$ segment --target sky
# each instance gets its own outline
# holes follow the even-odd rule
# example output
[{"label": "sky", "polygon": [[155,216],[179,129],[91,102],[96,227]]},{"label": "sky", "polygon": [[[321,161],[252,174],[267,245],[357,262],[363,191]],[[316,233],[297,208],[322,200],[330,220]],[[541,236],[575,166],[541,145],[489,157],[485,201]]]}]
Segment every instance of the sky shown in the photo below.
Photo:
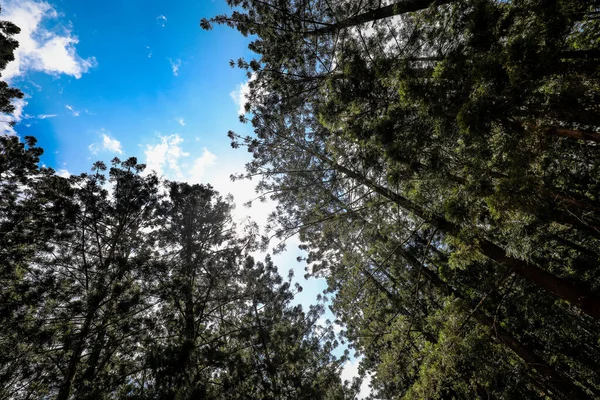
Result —
[{"label": "sky", "polygon": [[[231,181],[228,176],[242,171],[251,156],[243,149],[232,149],[226,135],[229,129],[241,134],[250,134],[250,127],[239,122],[239,114],[243,113],[244,95],[247,91],[247,78],[244,71],[229,66],[229,60],[253,56],[247,48],[250,39],[229,28],[216,26],[212,31],[203,31],[199,26],[200,19],[230,11],[224,0],[185,0],[168,2],[151,0],[107,0],[102,2],[57,0],[4,0],[0,18],[14,22],[22,29],[16,37],[20,44],[14,59],[2,73],[2,79],[25,92],[25,99],[17,101],[14,116],[1,117],[0,128],[4,133],[37,137],[39,146],[46,150],[40,161],[65,176],[89,171],[93,162],[99,160],[108,162],[115,156],[123,159],[134,156],[164,178],[192,183],[209,183],[223,195],[232,194],[236,204],[235,217],[239,220],[249,216],[263,226],[272,203],[256,203],[249,209],[242,205],[256,196],[253,181]],[[283,277],[293,268],[295,279],[305,289],[296,298],[306,308],[326,286],[323,279],[304,279],[304,264],[295,261],[300,254],[297,238],[292,238],[287,245],[288,251],[273,258]],[[347,379],[356,374],[357,362],[353,360],[344,368],[343,377]],[[5,121],[16,120],[13,128]]]}]

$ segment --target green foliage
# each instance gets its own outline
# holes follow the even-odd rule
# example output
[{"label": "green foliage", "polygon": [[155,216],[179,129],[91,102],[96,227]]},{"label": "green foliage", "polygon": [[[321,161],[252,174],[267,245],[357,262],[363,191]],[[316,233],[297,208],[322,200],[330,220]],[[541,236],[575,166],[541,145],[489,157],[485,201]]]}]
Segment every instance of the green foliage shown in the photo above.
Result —
[{"label": "green foliage", "polygon": [[[20,32],[20,28],[11,22],[7,21],[0,21],[0,72],[6,68],[7,63],[14,60],[14,52],[18,46],[18,42],[12,37]],[[23,93],[18,89],[10,87],[5,81],[0,81],[0,113],[9,114],[14,111],[14,106],[11,102],[14,98],[23,98]]]},{"label": "green foliage", "polygon": [[258,189],[280,203],[270,219],[274,234],[282,239],[298,232],[308,253],[309,273],[326,276],[336,315],[345,325],[344,337],[363,358],[362,368],[372,372],[373,398],[598,398],[597,362],[584,353],[598,354],[600,209],[598,198],[600,123],[598,109],[597,2],[575,1],[405,1],[389,7],[377,3],[352,1],[343,4],[315,1],[250,1],[228,3],[237,9],[231,16],[218,16],[204,23],[226,24],[254,37],[250,47],[257,59],[238,64],[253,77],[247,107],[254,134],[244,138],[230,132],[234,147],[247,146],[255,157],[248,167],[246,177],[262,176]]},{"label": "green foliage", "polygon": [[[2,273],[0,280],[2,290],[0,342],[2,366],[0,370],[0,396],[14,399],[40,397],[91,399],[116,398],[233,399],[261,398],[344,399],[352,392],[341,384],[338,372],[345,359],[335,359],[330,353],[336,345],[332,329],[315,325],[323,310],[320,306],[306,312],[292,304],[294,293],[289,281],[285,283],[268,256],[264,263],[256,262],[248,254],[256,248],[254,237],[239,237],[230,217],[232,205],[209,186],[171,182],[161,183],[154,174],[144,174],[145,167],[134,158],[125,160],[113,159],[109,168],[102,162],[95,163],[91,172],[65,179],[37,166],[41,149],[35,147],[35,139],[27,138],[27,146],[16,137],[0,137],[2,198]],[[163,183],[168,195],[159,194]]]}]

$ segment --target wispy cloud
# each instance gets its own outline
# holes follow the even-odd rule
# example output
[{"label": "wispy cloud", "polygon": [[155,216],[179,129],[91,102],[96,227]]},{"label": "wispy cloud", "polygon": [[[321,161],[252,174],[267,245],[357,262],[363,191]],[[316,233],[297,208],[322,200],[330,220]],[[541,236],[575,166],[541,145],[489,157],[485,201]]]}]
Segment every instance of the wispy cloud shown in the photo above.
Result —
[{"label": "wispy cloud", "polygon": [[10,115],[0,113],[0,133],[14,135],[16,133],[12,125],[20,122],[24,118],[23,111],[26,105],[28,104],[26,100],[22,99],[16,99],[11,102],[15,108],[14,112]]},{"label": "wispy cloud", "polygon": [[181,61],[182,60],[178,59],[174,61],[170,58],[167,59],[169,60],[171,67],[172,71],[174,75],[174,76],[178,76],[180,65],[181,67]]},{"label": "wispy cloud", "polygon": [[153,171],[160,175],[172,176],[174,178],[181,179],[182,176],[180,164],[183,158],[188,157],[190,154],[182,150],[181,144],[183,140],[178,134],[166,136],[159,136],[160,142],[152,145],[147,145],[145,151],[147,171],[149,172]]},{"label": "wispy cloud", "polygon": [[205,172],[207,167],[214,165],[216,160],[217,160],[217,156],[209,151],[205,148],[203,148],[201,156],[195,159],[191,168],[189,174],[188,180],[193,183],[202,183],[203,179],[205,179]]},{"label": "wispy cloud", "polygon": [[[0,134],[9,134],[13,135],[16,134],[14,127],[13,128],[12,123],[16,124],[22,121],[29,120],[42,120],[56,117],[58,114],[47,114],[31,115],[24,113],[24,109],[28,103],[25,99],[16,99],[11,102],[16,107],[12,115],[0,114]],[[27,127],[31,127],[32,123],[28,123],[24,125]]]},{"label": "wispy cloud", "polygon": [[151,58],[153,53],[150,47],[151,46],[146,46],[146,48],[148,51],[148,56],[146,57]]},{"label": "wispy cloud", "polygon": [[37,119],[42,120],[50,118],[53,118],[59,116],[56,114],[44,114],[32,115],[25,113],[22,118],[23,120],[32,119]]},{"label": "wispy cloud", "polygon": [[184,126],[186,125],[184,119],[182,118],[178,118],[177,121],[179,125]]},{"label": "wispy cloud", "polygon": [[73,107],[67,104],[65,107],[67,109],[71,112],[74,117],[78,117],[80,114],[80,112],[75,110]]},{"label": "wispy cloud", "polygon": [[215,164],[218,157],[206,148],[202,148],[200,156],[190,157],[190,152],[184,151],[183,140],[178,134],[164,136],[159,135],[159,142],[154,144],[146,145],[145,154],[146,158],[147,172],[155,171],[158,175],[167,177],[169,179],[175,179],[185,181],[192,183],[201,183],[206,180],[207,168]]},{"label": "wispy cloud", "polygon": [[120,154],[124,154],[121,148],[121,143],[117,140],[108,136],[107,134],[103,134],[103,140],[102,144],[104,149]]},{"label": "wispy cloud", "polygon": [[167,21],[167,17],[164,15],[160,15],[156,17],[156,21],[158,25],[164,28],[166,25]]},{"label": "wispy cloud", "polygon": [[245,110],[245,105],[247,101],[247,97],[250,92],[249,84],[250,80],[239,84],[237,88],[231,92],[230,91],[230,96],[238,107],[238,115],[244,115],[246,111]]},{"label": "wispy cloud", "polygon": [[2,19],[14,22],[22,31],[14,38],[19,42],[19,46],[15,52],[15,60],[9,63],[3,74],[3,78],[8,81],[16,77],[24,75],[31,71],[42,71],[54,75],[64,74],[79,78],[92,67],[96,65],[96,61],[94,57],[84,59],[77,54],[75,46],[79,41],[65,25],[60,23],[54,24],[52,29],[48,29],[43,26],[43,20],[58,19],[60,15],[49,3],[43,1],[29,0],[9,0],[3,6]]}]

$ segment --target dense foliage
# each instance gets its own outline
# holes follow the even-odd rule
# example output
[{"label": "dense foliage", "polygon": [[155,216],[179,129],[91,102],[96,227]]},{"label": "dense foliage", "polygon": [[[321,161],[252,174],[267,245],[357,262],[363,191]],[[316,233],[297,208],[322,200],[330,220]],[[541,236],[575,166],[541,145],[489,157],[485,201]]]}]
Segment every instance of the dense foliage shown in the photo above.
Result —
[{"label": "dense foliage", "polygon": [[230,217],[231,203],[218,195],[210,186],[169,182],[161,195],[161,182],[133,158],[123,161],[115,158],[110,168],[97,161],[91,173],[64,178],[55,175],[53,170],[38,167],[40,151],[32,137],[22,144],[17,137],[1,136],[0,143],[1,232],[2,272],[0,279],[0,398],[33,398],[238,399],[342,399],[351,394],[340,382],[339,373],[343,360],[335,360],[330,352],[335,345],[332,330],[315,325],[323,310],[321,305],[304,314],[300,306],[291,306],[295,289],[281,278],[269,257],[258,263],[248,254],[256,247],[252,236],[239,237]]},{"label": "dense foliage", "polygon": [[249,36],[257,59],[231,62],[248,72],[250,91],[243,120],[251,123],[255,134],[244,138],[230,131],[233,147],[245,146],[254,156],[242,177],[260,175],[259,191],[279,202],[270,223],[282,238],[298,232],[308,252],[309,272],[327,277],[336,315],[345,326],[344,335],[362,358],[362,368],[372,372],[372,398],[600,398],[600,268],[600,68],[598,2],[579,0],[399,0],[395,2],[304,0],[227,0],[234,12],[201,21],[204,29],[223,23]]},{"label": "dense foliage", "polygon": [[[368,0],[227,0],[234,12],[201,21],[205,30],[222,23],[252,37],[250,48],[258,58],[231,63],[248,71],[250,90],[246,110],[255,134],[245,137],[229,132],[233,147],[245,146],[254,157],[240,177],[260,176],[259,192],[278,201],[269,225],[281,239],[298,233],[308,254],[308,273],[325,277],[345,342],[361,356],[361,371],[371,373],[371,398],[394,399],[548,398],[557,399],[600,398],[600,108],[600,6],[596,0],[400,0],[390,3]],[[291,303],[297,288],[281,278],[269,257],[260,263],[249,255],[260,245],[253,230],[242,232],[231,221],[232,200],[223,198],[209,186],[161,181],[134,158],[94,163],[91,172],[64,178],[39,163],[41,151],[34,138],[0,137],[0,398],[113,399],[344,399],[356,396],[338,377],[343,360],[330,355],[336,343],[332,329],[315,325],[323,310],[322,304],[306,312]],[[14,58],[16,25],[0,21],[0,71]],[[0,82],[0,112],[10,115],[21,92]]]},{"label": "dense foliage", "polygon": [[[18,42],[12,37],[20,32],[20,28],[11,22],[7,21],[0,21],[0,72],[4,70],[9,62],[14,60],[14,52],[18,46]],[[9,114],[14,111],[13,99],[23,98],[23,94],[19,89],[11,87],[4,81],[0,79],[0,113]]]},{"label": "dense foliage", "polygon": [[[317,324],[324,310],[322,303],[304,312],[301,306],[293,305],[294,294],[303,288],[281,278],[268,255],[262,263],[249,255],[258,248],[254,230],[241,231],[231,220],[232,199],[223,199],[211,186],[162,181],[133,157],[126,160],[113,159],[109,168],[101,161],[94,163],[91,172],[65,178],[39,163],[43,150],[36,146],[35,138],[0,135],[0,399],[218,399],[350,399],[355,391],[341,382],[340,372],[346,357],[337,359],[330,354],[337,344],[331,327]],[[10,22],[0,21],[0,72],[13,59],[17,43],[12,36],[20,30]],[[23,97],[20,91],[0,82],[0,113],[14,113],[14,99]]]}]

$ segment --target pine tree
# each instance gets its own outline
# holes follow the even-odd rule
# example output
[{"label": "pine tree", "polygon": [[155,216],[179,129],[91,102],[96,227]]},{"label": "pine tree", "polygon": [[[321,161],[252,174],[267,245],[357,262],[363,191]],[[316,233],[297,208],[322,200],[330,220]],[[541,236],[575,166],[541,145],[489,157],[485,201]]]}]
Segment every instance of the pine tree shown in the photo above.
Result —
[{"label": "pine tree", "polygon": [[[256,60],[236,62],[252,77],[246,109],[255,134],[243,138],[230,131],[233,147],[246,146],[254,158],[240,178],[260,176],[259,193],[280,202],[270,221],[276,235],[283,238],[300,233],[313,272],[326,274],[338,316],[346,322],[349,343],[368,355],[362,364],[375,372],[375,396],[424,398],[521,397],[584,398],[598,395],[598,383],[592,376],[597,364],[576,348],[597,352],[595,335],[600,309],[597,274],[599,229],[597,140],[598,136],[596,38],[593,19],[598,6],[586,2],[538,1],[500,2],[475,0],[462,2],[421,2],[425,7],[401,14],[399,5],[381,7],[365,2],[349,2],[339,9],[324,2],[242,2],[233,14],[202,21],[205,29],[212,23],[226,24],[254,37],[249,48],[258,54]],[[412,262],[396,253],[412,254]]]}]

